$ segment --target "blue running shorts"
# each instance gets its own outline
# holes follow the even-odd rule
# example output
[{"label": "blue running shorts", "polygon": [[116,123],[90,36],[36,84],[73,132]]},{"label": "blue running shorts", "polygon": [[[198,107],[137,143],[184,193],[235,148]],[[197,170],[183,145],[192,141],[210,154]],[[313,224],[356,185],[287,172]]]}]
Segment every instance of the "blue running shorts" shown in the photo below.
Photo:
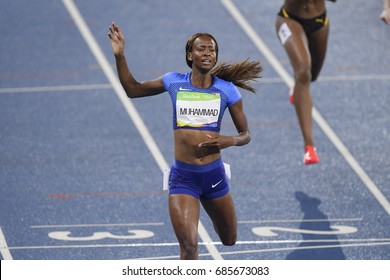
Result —
[{"label": "blue running shorts", "polygon": [[218,198],[226,195],[229,191],[228,180],[226,176],[223,162],[221,158],[206,165],[195,165],[182,162],[177,160],[172,164],[169,177],[169,194],[185,194],[193,196],[198,199],[199,198],[209,200]]}]

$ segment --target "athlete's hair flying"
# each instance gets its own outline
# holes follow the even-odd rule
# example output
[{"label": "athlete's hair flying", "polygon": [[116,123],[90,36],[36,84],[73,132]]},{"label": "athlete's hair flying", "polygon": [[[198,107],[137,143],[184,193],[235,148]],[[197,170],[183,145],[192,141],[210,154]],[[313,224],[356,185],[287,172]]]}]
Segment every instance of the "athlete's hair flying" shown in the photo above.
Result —
[{"label": "athlete's hair flying", "polygon": [[[261,78],[262,67],[259,61],[254,61],[250,62],[247,58],[246,60],[240,62],[230,63],[223,62],[218,65],[213,69],[211,73],[216,76],[224,80],[229,81],[241,88],[255,93],[257,90],[248,84],[252,81],[254,81],[258,78]],[[189,67],[192,68],[192,61],[188,60],[187,54],[192,51],[194,41],[199,37],[203,36],[207,36],[211,38],[215,43],[216,61],[218,61],[218,44],[215,38],[211,34],[207,33],[196,33],[189,38],[186,44],[185,50],[186,58],[186,62]]]}]

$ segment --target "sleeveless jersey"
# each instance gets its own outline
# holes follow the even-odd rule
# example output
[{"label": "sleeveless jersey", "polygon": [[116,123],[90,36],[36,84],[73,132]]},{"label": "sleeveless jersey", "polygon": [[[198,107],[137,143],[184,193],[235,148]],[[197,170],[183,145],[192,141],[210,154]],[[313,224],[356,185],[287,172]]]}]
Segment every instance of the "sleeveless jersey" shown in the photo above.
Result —
[{"label": "sleeveless jersey", "polygon": [[198,88],[192,85],[190,79],[191,73],[182,74],[182,73],[171,72],[163,75],[162,79],[166,90],[170,95],[173,107],[173,129],[186,129],[205,130],[219,132],[223,115],[226,109],[241,99],[241,95],[236,86],[232,83],[213,76],[214,80],[213,84],[208,88]]}]

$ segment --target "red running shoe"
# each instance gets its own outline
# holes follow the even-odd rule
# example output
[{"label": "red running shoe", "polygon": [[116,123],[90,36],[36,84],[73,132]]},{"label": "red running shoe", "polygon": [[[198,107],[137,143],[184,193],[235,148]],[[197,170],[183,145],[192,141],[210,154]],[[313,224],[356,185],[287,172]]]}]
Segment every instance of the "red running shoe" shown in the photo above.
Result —
[{"label": "red running shoe", "polygon": [[289,96],[289,100],[292,105],[294,105],[294,87],[292,87],[291,89],[290,87]]},{"label": "red running shoe", "polygon": [[306,146],[305,150],[304,159],[304,164],[308,165],[309,164],[315,164],[319,162],[320,160],[317,154],[316,149],[315,147],[311,146]]}]

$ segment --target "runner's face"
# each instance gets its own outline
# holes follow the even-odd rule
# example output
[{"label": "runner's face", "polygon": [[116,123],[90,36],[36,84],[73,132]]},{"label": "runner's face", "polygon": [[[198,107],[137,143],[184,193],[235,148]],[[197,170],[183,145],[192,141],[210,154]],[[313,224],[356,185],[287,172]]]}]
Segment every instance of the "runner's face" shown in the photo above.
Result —
[{"label": "runner's face", "polygon": [[194,40],[192,52],[188,54],[191,61],[192,59],[192,68],[198,69],[202,72],[208,72],[215,66],[216,62],[217,53],[216,52],[216,47],[215,43],[210,37],[206,36],[201,36]]}]

